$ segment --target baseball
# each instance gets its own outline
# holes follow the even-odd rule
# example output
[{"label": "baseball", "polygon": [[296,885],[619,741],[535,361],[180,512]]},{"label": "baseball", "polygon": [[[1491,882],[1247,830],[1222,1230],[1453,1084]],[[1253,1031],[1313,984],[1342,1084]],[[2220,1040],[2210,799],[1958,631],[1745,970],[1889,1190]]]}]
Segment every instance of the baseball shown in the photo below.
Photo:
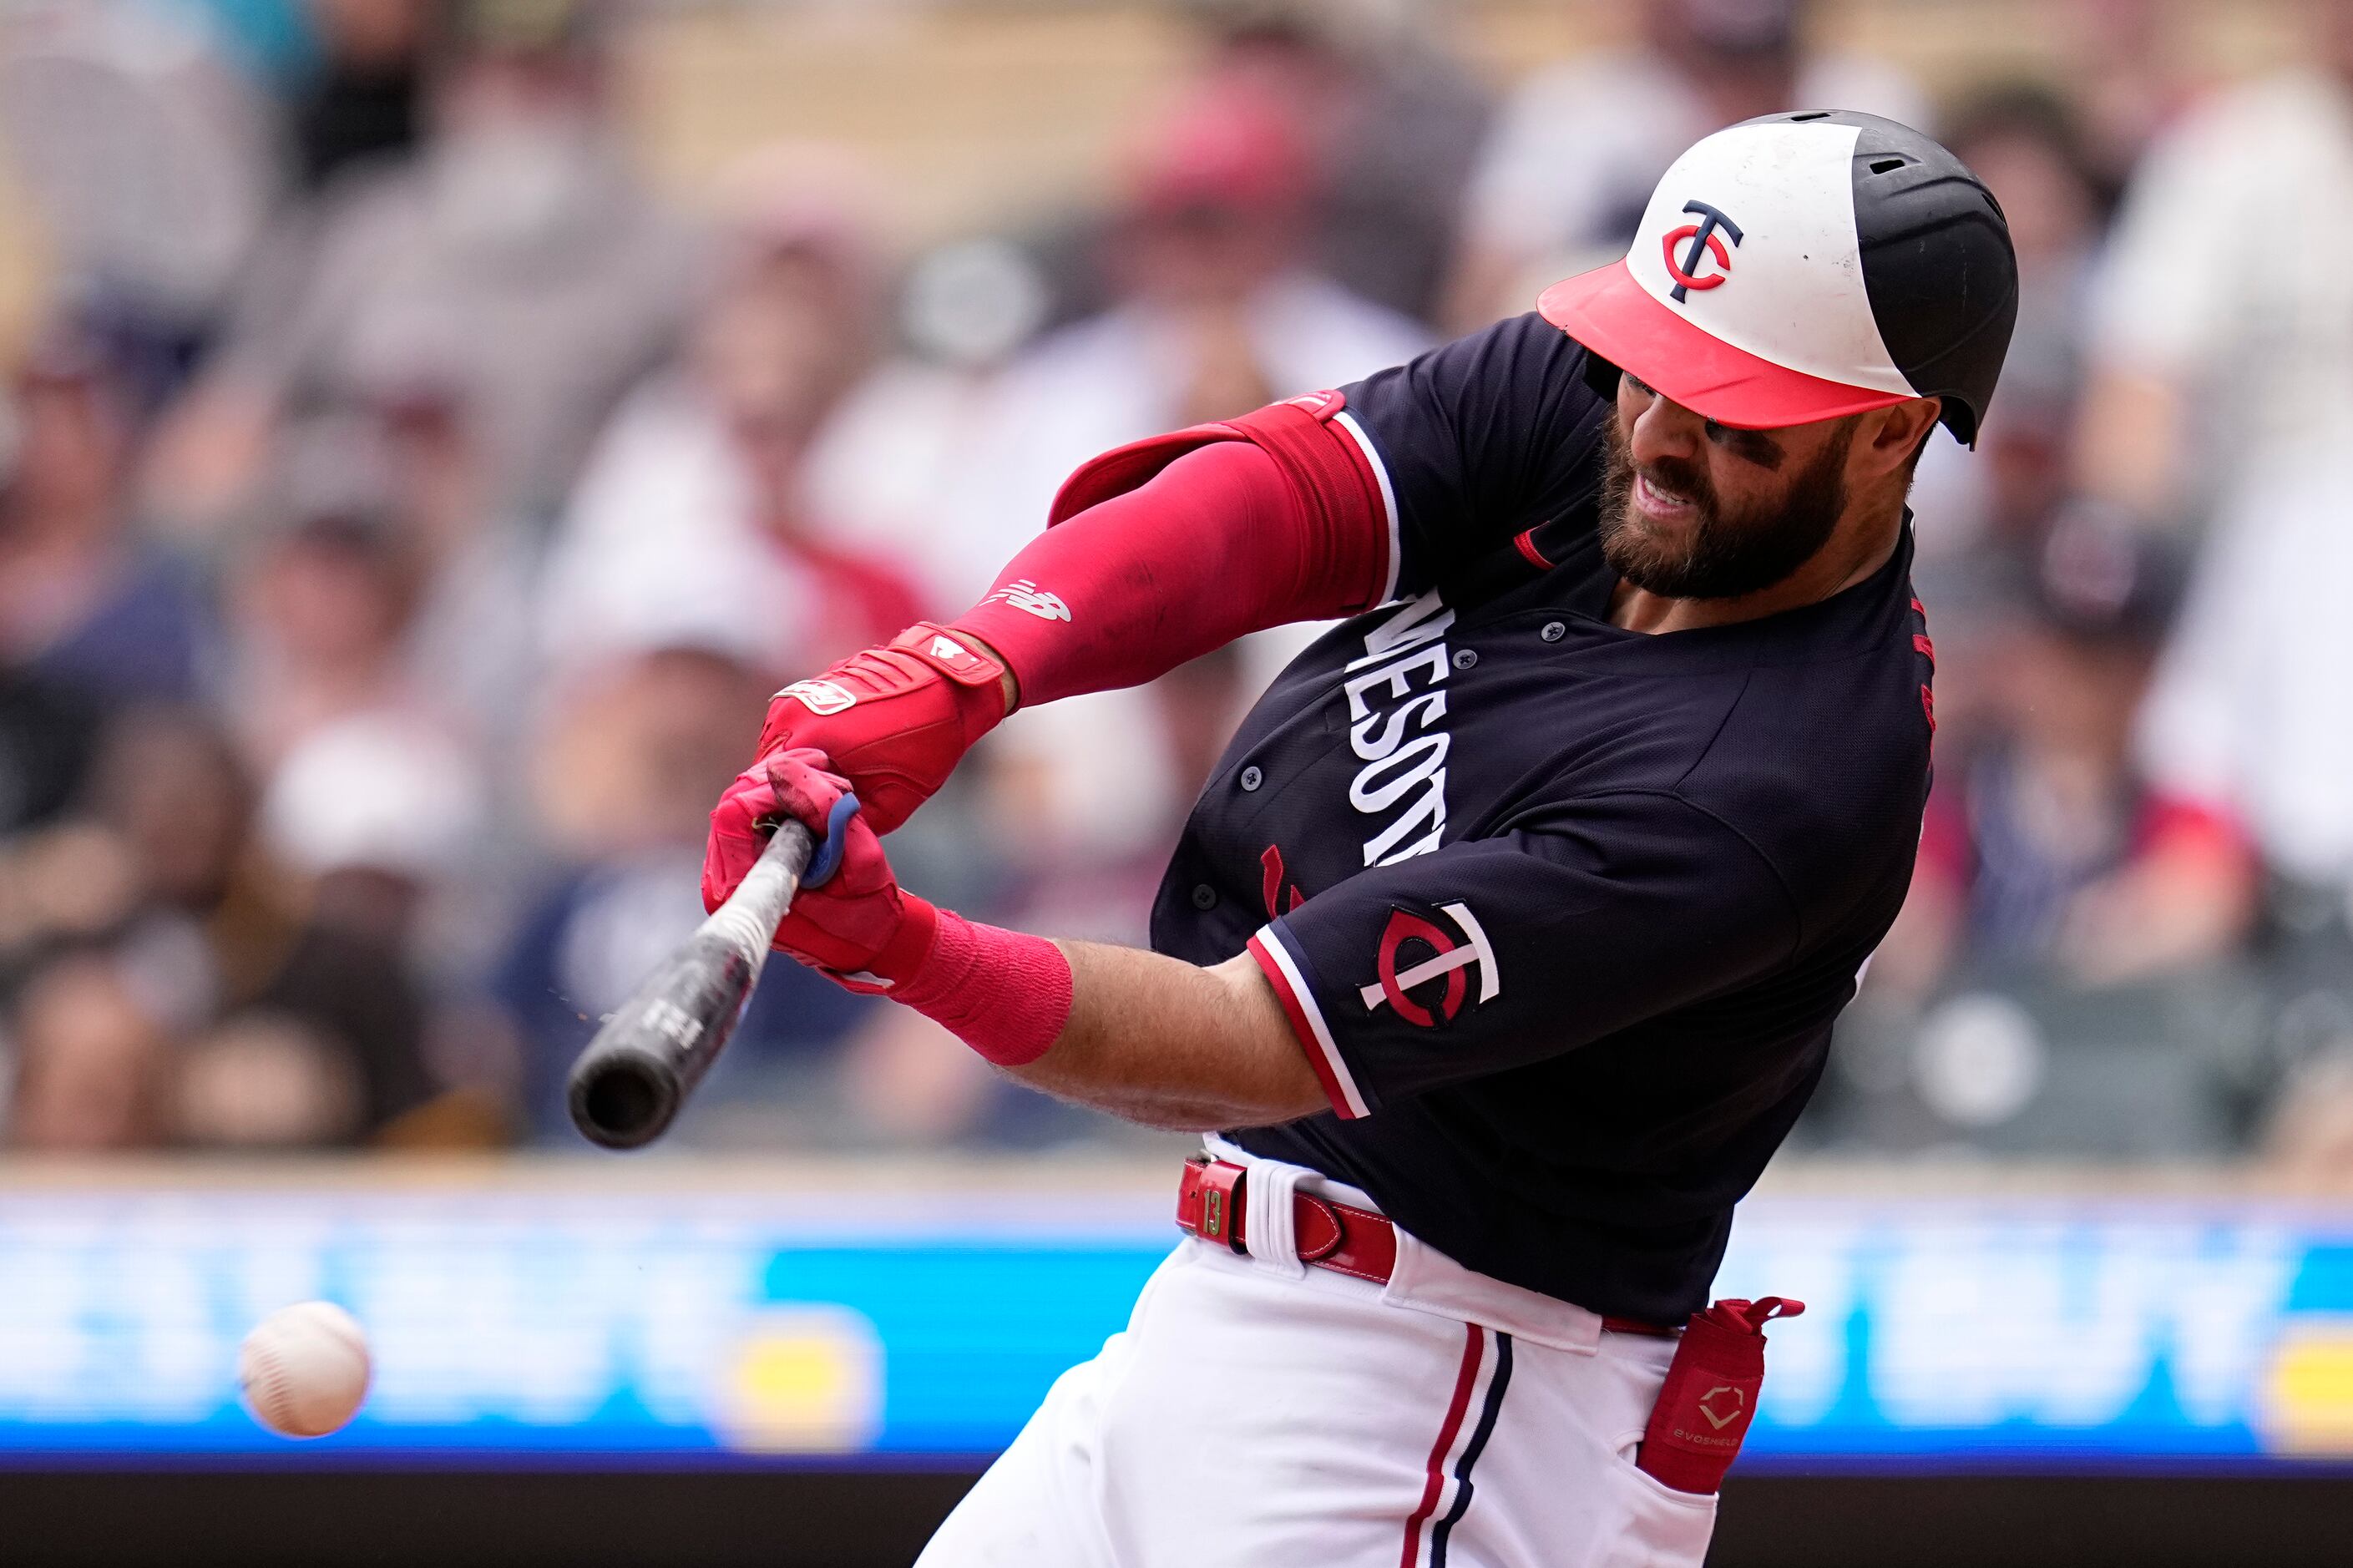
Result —
[{"label": "baseball", "polygon": [[342,1428],[353,1418],[365,1397],[373,1366],[364,1331],[351,1314],[331,1302],[315,1300],[287,1307],[268,1316],[248,1334],[239,1351],[239,1379],[247,1402],[260,1424],[280,1436],[303,1438],[322,1436]]}]

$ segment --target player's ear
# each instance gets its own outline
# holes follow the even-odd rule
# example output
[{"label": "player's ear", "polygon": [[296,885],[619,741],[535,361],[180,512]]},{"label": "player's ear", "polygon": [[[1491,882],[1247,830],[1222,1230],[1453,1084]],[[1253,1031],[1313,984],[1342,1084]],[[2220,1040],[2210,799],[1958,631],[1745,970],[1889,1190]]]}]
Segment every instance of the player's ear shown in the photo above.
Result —
[{"label": "player's ear", "polygon": [[1932,396],[1911,399],[1861,416],[1865,422],[1856,442],[1873,469],[1883,472],[1909,469],[1927,437],[1933,433],[1941,411],[1942,399]]}]

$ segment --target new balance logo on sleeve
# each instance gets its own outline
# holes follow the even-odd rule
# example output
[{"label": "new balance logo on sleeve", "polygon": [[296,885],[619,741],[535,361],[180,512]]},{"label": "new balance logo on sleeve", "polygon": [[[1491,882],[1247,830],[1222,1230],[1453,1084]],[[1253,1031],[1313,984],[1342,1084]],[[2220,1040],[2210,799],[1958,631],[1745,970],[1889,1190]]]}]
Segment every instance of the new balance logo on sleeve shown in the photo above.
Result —
[{"label": "new balance logo on sleeve", "polygon": [[1072,615],[1068,604],[1056,594],[1040,589],[1030,580],[1019,579],[987,595],[982,603],[999,602],[1043,619],[1071,622]]}]

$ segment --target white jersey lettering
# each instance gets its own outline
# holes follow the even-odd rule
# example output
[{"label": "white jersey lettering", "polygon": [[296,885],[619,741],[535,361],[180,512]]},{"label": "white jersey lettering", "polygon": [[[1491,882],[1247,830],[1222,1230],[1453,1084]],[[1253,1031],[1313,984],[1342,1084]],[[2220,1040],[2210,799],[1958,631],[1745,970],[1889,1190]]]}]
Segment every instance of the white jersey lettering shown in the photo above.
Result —
[{"label": "white jersey lettering", "polygon": [[1430,721],[1444,716],[1446,700],[1444,692],[1430,692],[1412,700],[1383,719],[1370,714],[1351,729],[1351,745],[1357,757],[1367,762],[1383,760],[1397,751],[1409,720],[1426,729]]},{"label": "white jersey lettering", "polygon": [[1344,682],[1350,721],[1350,748],[1365,763],[1349,785],[1348,801],[1358,814],[1379,818],[1407,802],[1401,814],[1377,827],[1363,846],[1364,865],[1390,864],[1438,847],[1446,824],[1445,763],[1451,738],[1441,723],[1449,711],[1443,686],[1451,674],[1451,654],[1443,638],[1456,618],[1434,591],[1403,603],[1365,637],[1366,654],[1348,663]]}]

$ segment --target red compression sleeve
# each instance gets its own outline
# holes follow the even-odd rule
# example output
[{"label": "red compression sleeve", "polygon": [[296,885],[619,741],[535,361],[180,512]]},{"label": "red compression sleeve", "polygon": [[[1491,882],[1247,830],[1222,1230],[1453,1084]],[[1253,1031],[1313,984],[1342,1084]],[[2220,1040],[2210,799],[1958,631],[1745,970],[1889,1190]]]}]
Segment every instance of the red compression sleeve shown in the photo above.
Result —
[{"label": "red compression sleeve", "polygon": [[1018,1067],[1035,1060],[1050,1048],[1070,1018],[1074,990],[1071,968],[1062,952],[1047,939],[977,923],[908,895],[902,933],[877,959],[871,972],[892,984],[887,995],[943,1025],[982,1057],[1003,1067]]},{"label": "red compression sleeve", "polygon": [[1186,453],[1137,489],[1107,499],[1043,533],[1013,558],[987,598],[951,624],[993,647],[1015,675],[1023,706],[1081,693],[1139,685],[1250,632],[1300,620],[1324,618],[1366,608],[1378,598],[1388,570],[1387,521],[1363,507],[1311,498],[1270,452],[1249,441],[1225,439]]}]

